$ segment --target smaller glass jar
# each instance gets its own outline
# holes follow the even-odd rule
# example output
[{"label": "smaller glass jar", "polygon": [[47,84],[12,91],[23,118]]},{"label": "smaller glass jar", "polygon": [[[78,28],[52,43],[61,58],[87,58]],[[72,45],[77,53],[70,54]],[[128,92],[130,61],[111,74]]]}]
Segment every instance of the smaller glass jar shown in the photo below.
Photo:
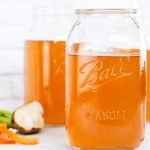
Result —
[{"label": "smaller glass jar", "polygon": [[145,122],[145,58],[146,50],[144,38],[141,32],[135,16],[137,11],[136,9],[119,8],[117,9],[106,9],[108,8],[99,9],[100,3],[96,0],[87,0],[83,2],[89,3],[88,7],[83,4],[82,7],[76,10],[77,19],[69,38],[67,47],[66,70],[66,128],[70,143],[73,147],[81,149],[133,149],[140,145],[144,138]]},{"label": "smaller glass jar", "polygon": [[34,9],[35,13],[33,17],[33,24],[27,37],[25,43],[25,76],[24,80],[25,88],[25,102],[34,101],[34,100],[39,101],[42,105],[44,109],[44,118],[46,124],[51,124],[56,125],[65,123],[65,49],[67,36],[70,28],[72,24],[72,16],[68,10],[64,12],[66,5],[58,0],[53,1],[49,0],[35,0],[35,5]]}]

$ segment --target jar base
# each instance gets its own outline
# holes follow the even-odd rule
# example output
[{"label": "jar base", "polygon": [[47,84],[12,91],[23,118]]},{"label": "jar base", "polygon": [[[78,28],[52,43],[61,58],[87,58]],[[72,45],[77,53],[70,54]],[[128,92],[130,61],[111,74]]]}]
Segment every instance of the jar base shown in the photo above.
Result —
[{"label": "jar base", "polygon": [[45,124],[45,127],[64,127],[66,125],[64,124]]},{"label": "jar base", "polygon": [[76,150],[135,150],[139,147],[140,143],[138,146],[132,147],[113,147],[105,148],[107,147],[103,148],[105,147],[93,148],[86,148],[76,147],[72,146],[73,149]]},{"label": "jar base", "polygon": [[73,147],[73,146],[71,147],[75,150],[136,150],[136,148],[118,148],[114,147],[110,148],[85,148]]},{"label": "jar base", "polygon": [[92,148],[86,148],[73,146],[71,145],[74,150],[136,150],[138,147],[139,149],[139,147],[144,140],[146,138],[142,138],[139,143],[139,144],[136,145],[131,147],[112,147],[114,146],[110,147],[106,147]]}]

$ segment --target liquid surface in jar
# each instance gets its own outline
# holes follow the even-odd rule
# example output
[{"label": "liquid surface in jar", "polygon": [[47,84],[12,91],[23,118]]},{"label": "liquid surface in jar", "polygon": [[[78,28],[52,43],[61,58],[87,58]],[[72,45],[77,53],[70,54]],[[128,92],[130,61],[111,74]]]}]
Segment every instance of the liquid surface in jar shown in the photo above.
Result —
[{"label": "liquid surface in jar", "polygon": [[141,66],[140,59],[140,55],[129,55],[109,56],[105,55],[101,56],[93,55],[94,56],[82,55],[77,55],[67,54],[67,69],[66,76],[67,74],[66,91],[66,124],[68,136],[70,141],[71,145],[75,147],[86,148],[114,148],[114,146],[118,148],[134,148],[140,144],[144,137],[144,125],[145,117],[144,119],[145,87],[145,70]]},{"label": "liquid surface in jar", "polygon": [[48,124],[61,124],[65,123],[64,100],[65,100],[65,75],[64,77],[65,71],[64,65],[65,57],[65,41],[56,41],[58,42],[52,41],[26,41],[25,44],[25,97],[25,101],[27,102],[35,100],[39,101],[42,105],[44,109],[44,114],[45,122]]},{"label": "liquid surface in jar", "polygon": [[148,50],[147,53],[147,121],[149,121],[150,123],[150,50]]}]

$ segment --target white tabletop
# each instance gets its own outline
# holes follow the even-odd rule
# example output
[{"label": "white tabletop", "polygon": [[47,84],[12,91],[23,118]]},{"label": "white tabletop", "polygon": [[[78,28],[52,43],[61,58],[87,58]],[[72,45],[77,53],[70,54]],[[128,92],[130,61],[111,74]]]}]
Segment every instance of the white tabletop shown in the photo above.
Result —
[{"label": "white tabletop", "polygon": [[[40,138],[40,144],[35,146],[30,146],[16,145],[0,145],[0,150],[73,150],[69,145],[65,130],[65,128],[63,127],[51,127],[53,126],[45,128],[40,134],[32,135]],[[144,142],[142,144],[137,150],[150,150],[150,124],[147,124],[146,129],[146,134]],[[22,103],[21,102],[21,101],[14,103],[14,101],[10,100],[10,101],[6,103],[6,101],[0,101],[0,107],[7,110],[13,110]]]},{"label": "white tabletop", "polygon": [[[74,150],[69,146],[66,134],[65,129],[64,127],[46,127],[40,134],[32,135],[40,138],[40,144],[35,146],[31,146],[15,145],[0,145],[0,150]],[[136,150],[150,150],[150,123],[148,126],[147,124],[146,137],[144,141],[140,147]]]}]

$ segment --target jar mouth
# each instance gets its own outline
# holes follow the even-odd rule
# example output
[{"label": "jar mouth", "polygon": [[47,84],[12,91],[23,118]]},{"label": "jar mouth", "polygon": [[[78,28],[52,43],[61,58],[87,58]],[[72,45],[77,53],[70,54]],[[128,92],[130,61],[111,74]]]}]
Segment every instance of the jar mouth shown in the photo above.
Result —
[{"label": "jar mouth", "polygon": [[133,14],[137,13],[137,9],[77,9],[75,12],[76,14],[81,15],[85,15],[100,14]]}]

